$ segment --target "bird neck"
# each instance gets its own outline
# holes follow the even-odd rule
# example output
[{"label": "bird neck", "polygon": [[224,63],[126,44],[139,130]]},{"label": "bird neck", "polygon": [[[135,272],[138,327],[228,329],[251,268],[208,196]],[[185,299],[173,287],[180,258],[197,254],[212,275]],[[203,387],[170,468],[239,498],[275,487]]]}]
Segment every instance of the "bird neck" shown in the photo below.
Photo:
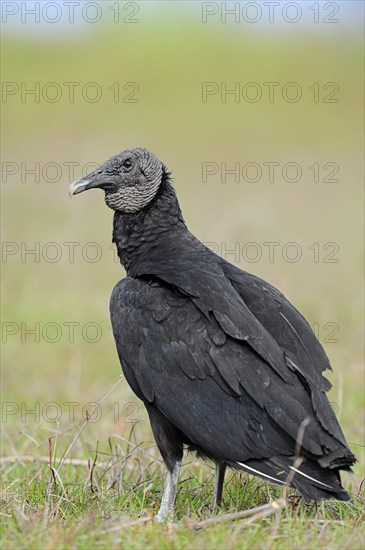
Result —
[{"label": "bird neck", "polygon": [[165,172],[158,191],[147,207],[137,213],[123,213],[115,210],[113,224],[113,241],[116,245],[120,261],[130,276],[137,273],[139,265],[149,256],[159,254],[163,257],[164,251],[172,246],[178,234],[185,233],[187,229],[180,208],[176,194],[170,182],[169,175]]}]

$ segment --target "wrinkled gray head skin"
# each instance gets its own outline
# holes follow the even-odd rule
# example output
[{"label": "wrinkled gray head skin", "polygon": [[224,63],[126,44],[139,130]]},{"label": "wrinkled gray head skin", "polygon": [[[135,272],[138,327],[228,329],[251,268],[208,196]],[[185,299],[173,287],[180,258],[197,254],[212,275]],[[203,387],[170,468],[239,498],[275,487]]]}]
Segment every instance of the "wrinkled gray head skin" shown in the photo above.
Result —
[{"label": "wrinkled gray head skin", "polygon": [[163,170],[163,165],[154,154],[143,148],[136,148],[126,150],[113,157],[100,166],[96,170],[80,180],[72,183],[69,188],[69,196],[94,188],[99,188],[105,191],[105,202],[111,209],[126,213],[135,213],[147,206],[156,194],[162,180]]}]

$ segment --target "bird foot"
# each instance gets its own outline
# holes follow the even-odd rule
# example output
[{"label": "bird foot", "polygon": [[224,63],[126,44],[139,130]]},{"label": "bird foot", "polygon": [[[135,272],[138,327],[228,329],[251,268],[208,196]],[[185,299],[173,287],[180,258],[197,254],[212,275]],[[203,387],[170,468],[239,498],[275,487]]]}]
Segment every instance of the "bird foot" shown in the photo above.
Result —
[{"label": "bird foot", "polygon": [[166,510],[161,506],[156,516],[155,517],[155,521],[158,523],[172,523],[173,521],[173,510]]}]

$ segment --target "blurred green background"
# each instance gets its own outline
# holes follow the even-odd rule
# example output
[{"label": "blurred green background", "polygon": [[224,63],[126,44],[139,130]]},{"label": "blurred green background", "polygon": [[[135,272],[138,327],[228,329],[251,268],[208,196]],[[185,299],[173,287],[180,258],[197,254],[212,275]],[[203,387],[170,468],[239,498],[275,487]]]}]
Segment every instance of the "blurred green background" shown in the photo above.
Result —
[{"label": "blurred green background", "polygon": [[[56,411],[46,406],[54,401],[61,410],[59,446],[65,446],[85,404],[100,400],[121,374],[109,323],[108,302],[113,286],[124,274],[111,249],[112,212],[104,206],[102,193],[91,192],[70,201],[66,192],[70,180],[81,177],[86,163],[100,163],[124,148],[139,146],[151,149],[171,170],[188,227],[204,242],[213,243],[220,253],[238,246],[248,252],[226,258],[278,286],[314,326],[333,366],[331,400],[359,462],[355,469],[357,476],[363,475],[364,408],[363,397],[363,187],[363,95],[361,2],[339,3],[338,23],[324,23],[323,3],[319,3],[319,23],[315,23],[308,3],[300,2],[304,19],[290,25],[279,14],[270,25],[266,11],[255,25],[230,17],[222,24],[220,11],[203,22],[201,2],[144,2],[120,4],[120,23],[113,22],[112,2],[101,2],[101,21],[87,23],[75,9],[75,23],[22,23],[18,13],[3,26],[2,48],[3,86],[2,115],[2,272],[2,387],[5,409],[2,452],[47,454],[47,438],[58,429],[50,420]],[[129,433],[128,413],[133,412],[138,440],[152,440],[145,412],[123,380],[104,403],[102,418],[87,427],[72,456],[91,455],[97,440],[104,449],[109,433]],[[256,162],[264,171],[258,182],[228,176],[221,182],[221,163],[230,168]],[[222,86],[243,88],[250,81],[263,92],[257,103],[228,95],[223,102],[220,94]],[[281,168],[290,161],[298,164],[303,174],[298,182],[285,181]],[[298,102],[284,101],[281,90],[290,81],[303,91]],[[220,91],[202,101],[203,82],[214,82]],[[293,241],[300,247],[301,257],[297,262],[287,261],[293,250],[284,247]],[[208,161],[219,171],[203,182],[202,169]],[[271,183],[263,163],[280,162]],[[267,82],[278,82],[273,102],[269,102]],[[74,102],[70,102],[66,83],[76,82]],[[75,402],[75,418],[69,423],[67,402]],[[272,262],[269,257],[267,242],[278,243]],[[337,165],[336,183],[324,180]],[[20,94],[38,85],[39,96]],[[257,250],[263,254],[256,262],[247,261]],[[328,94],[336,88],[335,102],[327,102]],[[69,323],[75,323],[74,338],[69,338]],[[92,101],[94,90],[102,92],[99,101]],[[115,417],[117,401],[121,412],[118,423]],[[39,406],[39,415],[24,413]],[[319,167],[318,182],[314,177],[314,164]],[[93,331],[87,323],[97,323],[98,332]],[[70,163],[75,163],[73,178],[69,171]],[[246,243],[257,243],[249,251]],[[33,327],[38,334],[25,333]],[[74,245],[74,261],[69,253]],[[336,87],[324,88],[331,81]],[[318,85],[319,97],[313,100]]]}]

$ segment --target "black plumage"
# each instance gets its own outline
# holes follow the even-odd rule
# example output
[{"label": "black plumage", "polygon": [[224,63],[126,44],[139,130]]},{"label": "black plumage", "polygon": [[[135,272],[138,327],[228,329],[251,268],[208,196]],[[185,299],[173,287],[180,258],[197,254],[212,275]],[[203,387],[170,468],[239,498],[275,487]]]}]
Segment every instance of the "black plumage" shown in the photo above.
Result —
[{"label": "black plumage", "polygon": [[[86,178],[72,185],[71,192],[76,193],[92,187],[101,187],[106,192],[106,201],[114,210],[113,241],[128,275],[114,287],[110,302],[110,313],[118,353],[125,376],[133,391],[145,404],[157,444],[171,474],[182,457],[184,445],[213,460],[220,466],[219,494],[226,465],[259,475],[267,481],[283,484],[291,471],[291,485],[300,491],[305,500],[335,497],[342,500],[350,498],[341,485],[339,471],[349,469],[355,461],[326,395],[331,385],[321,372],[330,368],[327,356],[307,322],[282,293],[263,280],[234,266],[208,249],[187,229],[166,167],[145,149],[134,149],[116,156]],[[303,431],[300,450],[302,464],[294,466],[296,443],[301,426]],[[159,519],[165,519],[172,510],[174,496],[166,497],[168,511],[162,510]],[[128,211],[128,192],[132,195],[133,211]]]}]

